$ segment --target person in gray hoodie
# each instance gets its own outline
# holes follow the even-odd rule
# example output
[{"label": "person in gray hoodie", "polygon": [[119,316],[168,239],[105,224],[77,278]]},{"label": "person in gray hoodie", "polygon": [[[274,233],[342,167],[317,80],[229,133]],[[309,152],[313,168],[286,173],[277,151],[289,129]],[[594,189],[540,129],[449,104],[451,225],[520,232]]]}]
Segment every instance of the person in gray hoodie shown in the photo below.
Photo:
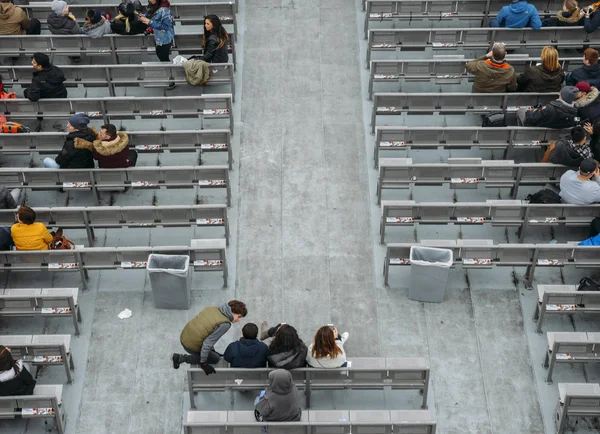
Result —
[{"label": "person in gray hoodie", "polygon": [[265,391],[255,400],[255,417],[257,421],[297,421],[301,419],[302,411],[300,407],[297,388],[292,379],[292,375],[289,371],[282,369],[277,369],[270,372],[268,376],[269,385]]},{"label": "person in gray hoodie", "polygon": [[52,34],[62,35],[75,34],[81,34],[82,32],[81,28],[77,22],[75,17],[69,12],[69,8],[66,2],[62,0],[54,0],[51,5],[52,13],[47,18],[47,22],[48,28]]},{"label": "person in gray hoodie", "polygon": [[103,13],[99,10],[88,9],[86,15],[86,22],[83,27],[83,33],[88,35],[90,38],[95,39],[100,38],[106,34],[113,34],[110,22],[106,19]]}]

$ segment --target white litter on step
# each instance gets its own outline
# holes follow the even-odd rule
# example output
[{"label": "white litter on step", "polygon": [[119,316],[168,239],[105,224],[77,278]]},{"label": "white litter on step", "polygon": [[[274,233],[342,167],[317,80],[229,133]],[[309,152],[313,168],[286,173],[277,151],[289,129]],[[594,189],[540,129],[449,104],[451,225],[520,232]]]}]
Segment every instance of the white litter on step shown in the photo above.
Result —
[{"label": "white litter on step", "polygon": [[128,309],[125,309],[119,313],[118,316],[119,319],[126,319],[131,317],[132,315],[132,311]]}]

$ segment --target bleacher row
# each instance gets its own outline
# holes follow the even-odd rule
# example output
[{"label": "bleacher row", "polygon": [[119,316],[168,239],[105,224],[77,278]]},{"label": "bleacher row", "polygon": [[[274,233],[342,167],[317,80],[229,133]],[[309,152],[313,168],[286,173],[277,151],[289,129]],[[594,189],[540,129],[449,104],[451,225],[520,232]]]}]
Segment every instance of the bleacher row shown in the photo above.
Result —
[{"label": "bleacher row", "polygon": [[[383,269],[385,285],[403,284],[399,278],[395,283],[396,269],[410,266],[410,247],[423,246],[450,249],[453,254],[453,267],[480,270],[502,267],[524,270],[525,287],[537,287],[537,307],[533,316],[539,333],[548,316],[599,313],[600,294],[593,291],[577,291],[577,285],[545,285],[534,281],[534,273],[538,267],[580,269],[585,276],[600,267],[600,247],[580,246],[575,240],[554,244],[527,243],[526,238],[534,228],[565,227],[587,227],[598,214],[598,205],[534,204],[516,198],[520,188],[558,186],[560,177],[568,168],[559,165],[539,163],[539,151],[568,132],[544,128],[512,127],[482,128],[480,116],[500,111],[513,117],[518,108],[544,104],[557,98],[556,94],[515,93],[489,94],[464,93],[474,77],[465,71],[465,62],[488,51],[494,41],[504,42],[509,52],[507,59],[518,74],[539,61],[539,50],[547,44],[558,49],[563,70],[569,72],[582,66],[582,57],[573,57],[573,49],[580,50],[594,44],[594,38],[581,27],[551,27],[515,29],[486,27],[504,4],[487,0],[455,0],[440,2],[425,0],[363,0],[364,35],[367,40],[368,98],[372,100],[371,131],[374,136],[374,167],[378,170],[377,201],[380,206],[380,241],[383,245],[390,238],[405,240],[392,233],[391,227],[416,227],[422,225],[445,225],[511,227],[517,229],[518,243],[496,242],[491,239],[471,239],[462,230],[460,239],[387,243]],[[556,364],[598,362],[599,334],[590,332],[548,333],[544,366],[548,368],[547,381],[551,381]],[[559,383],[554,421],[557,434],[565,432],[571,418],[600,416],[600,385],[592,383]],[[554,15],[563,8],[563,0],[530,0],[543,18]],[[460,189],[493,189],[485,201],[464,201]],[[440,186],[448,186],[453,196],[441,201],[424,200],[428,192],[440,191]],[[443,159],[439,155],[439,150],[460,151],[464,157]],[[408,126],[411,114],[421,117],[415,126]],[[491,152],[493,159],[481,158],[482,150]],[[379,86],[388,90],[396,87],[399,92],[382,92]],[[417,86],[431,90],[427,92],[414,92]],[[460,117],[459,126],[447,120]],[[519,154],[519,164],[508,158]],[[402,191],[406,192],[405,198],[397,200]],[[498,160],[496,151],[501,151],[502,159]],[[442,120],[428,124],[428,119]],[[499,193],[508,192],[505,200]]]}]

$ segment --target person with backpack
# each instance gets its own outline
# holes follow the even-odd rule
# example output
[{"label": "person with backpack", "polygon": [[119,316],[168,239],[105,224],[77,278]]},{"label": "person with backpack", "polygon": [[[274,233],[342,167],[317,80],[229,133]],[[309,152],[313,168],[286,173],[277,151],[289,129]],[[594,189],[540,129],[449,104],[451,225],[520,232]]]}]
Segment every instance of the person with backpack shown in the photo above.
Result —
[{"label": "person with backpack", "polygon": [[124,35],[131,35],[144,34],[148,27],[138,18],[142,12],[142,6],[139,0],[133,1],[128,0],[119,4],[118,9],[118,15],[113,20],[111,24],[111,29],[115,34]]},{"label": "person with backpack", "polygon": [[561,129],[573,127],[577,122],[578,109],[574,104],[580,93],[579,89],[573,86],[566,86],[560,91],[559,98],[539,108],[530,108],[522,107],[517,110],[517,117],[520,125]]},{"label": "person with backpack", "polygon": [[555,164],[559,164],[574,168],[578,168],[582,160],[594,158],[590,147],[586,144],[587,136],[585,129],[581,126],[577,125],[570,130],[570,135],[557,140],[553,148],[549,151],[548,162]]},{"label": "person with backpack", "polygon": [[510,5],[502,7],[495,19],[490,19],[489,26],[492,27],[520,28],[530,27],[535,30],[541,29],[542,23],[539,14],[535,6],[526,2],[525,0],[512,0]]},{"label": "person with backpack", "polygon": [[566,171],[561,177],[560,182],[560,196],[565,203],[577,205],[585,205],[593,203],[600,202],[600,173],[597,161],[592,159],[585,159],[580,163],[578,171],[570,170]]}]

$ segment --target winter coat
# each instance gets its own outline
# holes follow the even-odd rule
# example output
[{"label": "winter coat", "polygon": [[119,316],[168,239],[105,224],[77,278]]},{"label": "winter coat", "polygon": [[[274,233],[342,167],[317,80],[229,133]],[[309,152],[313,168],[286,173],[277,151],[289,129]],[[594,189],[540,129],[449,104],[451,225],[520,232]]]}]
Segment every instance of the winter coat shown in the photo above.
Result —
[{"label": "winter coat", "polygon": [[11,235],[14,243],[17,250],[48,250],[48,244],[52,241],[53,237],[43,223],[35,222],[31,224],[15,223],[11,228]]},{"label": "winter coat", "polygon": [[555,164],[561,164],[573,168],[578,168],[584,158],[574,149],[574,146],[581,146],[579,145],[574,145],[570,137],[568,138],[563,138],[557,141],[549,156],[549,162]]},{"label": "winter coat", "polygon": [[503,7],[498,14],[496,18],[500,27],[513,28],[519,28],[530,27],[537,31],[542,25],[538,12],[534,5],[529,4],[523,0]]},{"label": "winter coat", "polygon": [[11,193],[6,187],[2,186],[0,186],[0,209],[16,209],[17,207],[17,203]]},{"label": "winter coat", "polygon": [[93,151],[92,142],[97,138],[97,132],[92,128],[84,130],[76,131],[68,134],[66,138],[62,149],[55,159],[56,163],[59,164],[61,169],[71,169],[94,168]]},{"label": "winter coat", "polygon": [[229,305],[225,303],[220,307],[207,307],[186,324],[180,336],[180,340],[183,346],[192,351],[197,352],[201,352],[201,359],[206,360],[210,350],[216,343],[229,329],[233,320],[233,314]]},{"label": "winter coat", "polygon": [[93,158],[98,161],[98,167],[103,169],[120,168],[125,168],[133,166],[133,164],[129,158],[130,155],[129,142],[127,134],[123,132],[118,132],[116,137],[111,140],[103,140],[97,139],[93,141]]},{"label": "winter coat", "polygon": [[113,33],[110,22],[103,17],[98,23],[92,24],[88,22],[84,25],[82,30],[84,34],[87,34],[90,38],[95,39],[99,38],[105,35],[105,34],[109,34]]},{"label": "winter coat", "polygon": [[173,42],[174,36],[174,20],[171,14],[170,8],[164,7],[160,7],[151,18],[148,11],[145,16],[149,18],[148,27],[153,28],[153,35],[157,46],[166,45]]},{"label": "winter coat", "polygon": [[269,350],[267,345],[257,339],[249,339],[241,338],[239,341],[231,343],[227,346],[224,355],[224,359],[229,363],[231,367],[244,368],[253,368],[266,367]]},{"label": "winter coat", "polygon": [[29,25],[30,21],[27,15],[23,9],[11,3],[0,3],[0,35],[22,35],[26,34],[26,29]]},{"label": "winter coat", "polygon": [[572,71],[567,77],[566,85],[573,86],[579,82],[588,82],[591,86],[600,87],[600,63],[596,63],[598,64],[587,66],[585,65]]},{"label": "winter coat", "polygon": [[17,364],[19,368],[19,372],[17,376],[12,368],[6,371],[0,371],[0,396],[12,396],[33,395],[33,393],[36,383],[32,376],[23,364],[22,360],[18,360]]},{"label": "winter coat", "polygon": [[268,358],[268,362],[269,366],[284,369],[291,369],[305,366],[306,362],[307,348],[303,341],[300,346],[280,353],[272,353],[271,349]]},{"label": "winter coat", "polygon": [[41,70],[34,70],[31,86],[24,90],[24,96],[31,101],[38,101],[39,99],[52,98],[67,98],[67,90],[64,85],[65,77],[62,71],[57,67],[51,64],[48,68],[44,68]]},{"label": "winter coat", "polygon": [[208,62],[201,60],[191,59],[186,62],[183,65],[186,77],[186,81],[191,85],[196,86],[200,86],[205,84],[209,80],[210,76],[210,66]]},{"label": "winter coat", "polygon": [[475,60],[470,61],[466,65],[466,70],[476,76],[473,85],[472,92],[477,93],[503,93],[507,91],[515,91],[517,87],[516,75],[512,66],[505,62],[500,63],[494,62],[484,55]]},{"label": "winter coat", "polygon": [[146,32],[147,26],[138,19],[137,15],[133,15],[132,17],[127,17],[123,15],[119,14],[115,18],[111,24],[111,29],[115,34],[124,35],[133,35],[142,34]]},{"label": "winter coat", "polygon": [[559,11],[556,16],[547,18],[542,21],[542,26],[545,27],[573,26],[583,26],[584,19],[580,15],[580,9],[576,8],[572,13],[563,11],[564,10]]},{"label": "winter coat", "polygon": [[577,108],[573,105],[567,104],[560,100],[555,100],[540,108],[531,111],[527,111],[525,115],[525,126],[531,126],[552,128],[561,129],[573,127],[576,124],[575,117],[577,117]]},{"label": "winter coat", "polygon": [[205,61],[209,63],[228,63],[228,48],[227,48],[229,39],[219,48],[220,41],[218,35],[213,32],[211,32],[207,41],[204,48],[203,55],[198,58]]},{"label": "winter coat", "polygon": [[589,17],[591,18],[584,18],[583,23],[584,29],[585,27],[586,32],[591,33],[597,30],[600,25],[600,14],[598,10],[597,10]]},{"label": "winter coat", "polygon": [[47,22],[48,28],[52,34],[62,35],[77,34],[81,34],[82,30],[78,23],[67,15],[58,15],[53,12],[47,17]]},{"label": "winter coat", "polygon": [[524,72],[517,77],[518,89],[519,92],[534,92],[538,93],[551,92],[559,92],[565,77],[565,73],[561,68],[556,71],[549,71],[542,65],[541,65],[527,67]]},{"label": "winter coat", "polygon": [[347,361],[345,352],[343,346],[346,340],[345,336],[342,336],[342,340],[336,339],[335,343],[341,350],[343,352],[332,359],[328,357],[326,358],[317,358],[313,357],[312,352],[313,347],[314,343],[309,346],[307,353],[306,361],[309,366],[317,368],[327,368],[332,369],[341,367]]},{"label": "winter coat", "polygon": [[297,421],[301,419],[302,412],[299,401],[297,388],[293,381],[292,376],[290,372],[282,369],[278,369],[270,372],[268,376],[269,386],[267,387],[263,396],[261,396],[255,407],[257,419],[264,421]]},{"label": "winter coat", "polygon": [[578,110],[579,116],[581,120],[586,120],[593,124],[596,120],[600,119],[600,93],[597,87],[591,87],[591,90],[584,96],[575,101],[574,105]]}]

